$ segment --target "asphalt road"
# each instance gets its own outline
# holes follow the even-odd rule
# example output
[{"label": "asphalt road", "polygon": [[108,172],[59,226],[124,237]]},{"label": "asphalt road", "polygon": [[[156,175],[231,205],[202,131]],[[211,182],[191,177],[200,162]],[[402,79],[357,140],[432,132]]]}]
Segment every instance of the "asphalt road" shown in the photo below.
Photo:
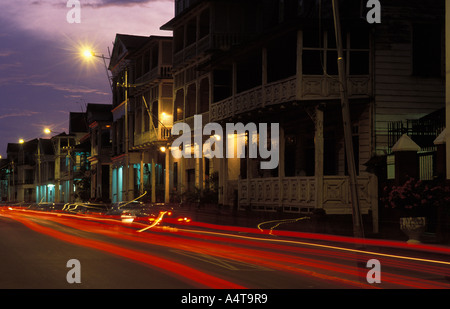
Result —
[{"label": "asphalt road", "polygon": [[[167,217],[154,227],[148,219],[126,223],[117,218],[94,215],[40,212],[19,208],[0,207],[0,289],[224,289],[228,290],[243,289],[401,289],[450,289],[450,251],[447,247],[419,246],[415,249],[396,242],[381,241],[362,245],[345,238],[317,235],[309,236],[296,233],[277,233],[273,231],[208,225],[197,222],[181,223]],[[79,267],[66,265],[71,260],[79,261]],[[379,264],[368,265],[367,261],[375,259]],[[79,282],[68,282],[75,277],[80,278]],[[373,282],[368,282],[368,273]]]}]

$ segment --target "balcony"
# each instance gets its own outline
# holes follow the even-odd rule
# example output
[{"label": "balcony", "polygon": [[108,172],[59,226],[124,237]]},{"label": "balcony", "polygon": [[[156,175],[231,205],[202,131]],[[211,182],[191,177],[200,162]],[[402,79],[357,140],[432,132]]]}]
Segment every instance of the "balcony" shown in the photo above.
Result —
[{"label": "balcony", "polygon": [[[212,121],[219,121],[246,112],[268,106],[296,100],[315,100],[340,99],[340,88],[338,78],[332,78],[324,76],[309,76],[303,75],[301,81],[295,76],[253,88],[220,101],[211,104],[210,115]],[[369,76],[353,76],[348,78],[348,94],[349,98],[356,98],[369,97],[372,91],[371,84]],[[298,89],[300,83],[302,89]]]},{"label": "balcony", "polygon": [[237,45],[244,40],[250,36],[242,33],[214,33],[207,35],[193,43],[176,52],[175,53],[173,59],[173,66],[177,67],[185,63],[189,63],[196,60],[196,58],[202,55],[209,50],[219,49],[222,50],[226,50],[230,49],[233,45]]},{"label": "balcony", "polygon": [[210,113],[211,121],[215,121],[234,116],[234,115],[264,107],[269,105],[276,104],[288,101],[295,100],[296,96],[296,77],[292,77],[287,79],[254,88],[248,90],[226,99],[212,104]]},{"label": "balcony", "polygon": [[[337,76],[332,77],[312,75],[303,75],[302,80],[302,84],[301,99],[313,99],[340,98],[340,90],[339,77]],[[347,89],[349,98],[369,97],[372,91],[371,84],[371,79],[367,76],[349,76],[347,79]]]},{"label": "balcony", "polygon": [[149,71],[139,77],[136,78],[136,83],[140,84],[143,83],[149,83],[156,80],[161,79],[168,78],[172,78],[172,73],[171,75],[172,70],[172,66],[170,65],[160,65],[162,66],[157,66],[153,68]]},{"label": "balcony", "polygon": [[158,126],[157,128],[154,128],[149,131],[146,131],[134,134],[134,145],[133,149],[140,149],[145,148],[156,142],[159,142],[166,141],[170,138],[171,134],[171,127]]}]

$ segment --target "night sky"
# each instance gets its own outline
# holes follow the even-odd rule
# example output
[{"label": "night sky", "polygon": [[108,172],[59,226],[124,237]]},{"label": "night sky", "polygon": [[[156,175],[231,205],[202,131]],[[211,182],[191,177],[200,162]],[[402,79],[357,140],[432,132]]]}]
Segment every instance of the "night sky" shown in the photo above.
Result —
[{"label": "night sky", "polygon": [[[172,35],[171,31],[160,31],[160,27],[174,16],[174,0],[129,0],[81,0],[81,23],[68,23],[66,16],[72,7],[67,7],[67,0],[16,0],[12,1],[0,0],[0,155],[5,159],[7,143],[17,143],[21,138],[26,141],[41,137],[47,138],[62,132],[68,133],[69,112],[85,112],[87,103],[111,104],[111,92],[102,59],[94,58],[94,62],[86,62],[81,56],[81,48],[90,47],[98,54],[108,56],[108,47],[111,52],[116,33],[148,36],[153,35]],[[54,132],[49,135],[42,131],[47,127]]]}]

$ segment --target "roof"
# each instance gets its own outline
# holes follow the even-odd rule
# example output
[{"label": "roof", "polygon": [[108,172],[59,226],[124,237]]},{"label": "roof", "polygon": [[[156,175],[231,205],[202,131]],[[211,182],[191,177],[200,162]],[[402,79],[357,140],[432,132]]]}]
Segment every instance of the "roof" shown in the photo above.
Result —
[{"label": "roof", "polygon": [[148,48],[157,42],[162,41],[173,41],[173,37],[171,36],[164,36],[150,35],[144,43],[137,48],[136,48],[132,50],[128,53],[127,57],[132,58],[144,53]]},{"label": "roof", "polygon": [[110,63],[108,68],[111,70],[119,63],[121,59],[131,52],[139,48],[151,38],[147,36],[142,36],[123,34],[116,34],[113,49],[111,55]]},{"label": "roof", "polygon": [[436,145],[439,145],[446,144],[446,138],[447,132],[446,134],[446,129],[444,129],[434,141],[435,146]]},{"label": "roof", "polygon": [[407,134],[403,134],[400,138],[395,144],[392,148],[393,153],[394,152],[403,151],[414,151],[416,152],[420,150],[420,146],[415,143]]},{"label": "roof", "polygon": [[88,126],[85,112],[70,112],[69,119],[69,134],[72,134],[76,132],[88,132]]},{"label": "roof", "polygon": [[112,121],[112,104],[98,104],[88,103],[86,108],[87,120],[88,124],[90,124],[96,121]]},{"label": "roof", "polygon": [[19,145],[21,144],[17,143],[8,143],[7,146],[7,152],[8,154],[13,153],[18,153],[19,151]]}]

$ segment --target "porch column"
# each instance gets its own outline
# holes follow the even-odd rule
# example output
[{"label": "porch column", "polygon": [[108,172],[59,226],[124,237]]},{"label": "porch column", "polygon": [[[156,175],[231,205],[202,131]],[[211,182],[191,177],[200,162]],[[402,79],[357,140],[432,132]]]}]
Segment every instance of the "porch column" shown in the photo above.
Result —
[{"label": "porch column", "polygon": [[194,159],[195,161],[195,184],[198,189],[202,190],[203,188],[203,158],[196,158]]},{"label": "porch column", "polygon": [[177,190],[180,195],[184,193],[186,190],[186,172],[185,168],[186,164],[185,160],[187,160],[183,157],[181,157],[179,161],[180,164],[178,177],[179,179],[179,181],[178,181],[180,185],[177,184]]},{"label": "porch column", "polygon": [[298,30],[297,35],[297,57],[296,78],[296,99],[300,99],[302,95],[302,79],[303,75],[302,70],[302,66],[303,38],[303,30]]},{"label": "porch column", "polygon": [[280,203],[279,207],[282,207],[283,195],[283,180],[285,176],[285,140],[284,129],[280,124],[279,129],[279,164],[278,169],[279,189],[279,199]]},{"label": "porch column", "polygon": [[128,164],[127,173],[127,178],[128,176],[127,183],[127,197],[126,195],[127,201],[133,200],[135,198],[134,194],[135,180],[135,173],[133,164]]},{"label": "porch column", "polygon": [[219,181],[219,204],[226,205],[227,200],[226,196],[227,192],[227,188],[228,170],[228,165],[227,158],[225,157],[220,159],[219,159],[220,164]]},{"label": "porch column", "polygon": [[141,151],[140,169],[140,179],[139,190],[141,196],[144,192],[144,158],[144,151]]},{"label": "porch column", "polygon": [[261,78],[262,82],[262,106],[264,107],[266,103],[266,93],[265,88],[267,84],[268,76],[268,71],[267,62],[268,64],[267,55],[267,49],[268,48],[264,47],[262,49],[262,74]]},{"label": "porch column", "polygon": [[165,198],[164,196],[165,203],[169,203],[170,201],[170,167],[171,169],[170,162],[170,147],[166,147],[165,156]]},{"label": "porch column", "polygon": [[123,166],[122,172],[123,186],[122,190],[123,192],[122,201],[126,201],[130,200],[129,198],[129,194],[128,190],[130,185],[129,182],[129,166],[128,161],[129,163],[128,154],[125,154],[126,158],[125,162]]},{"label": "porch column", "polygon": [[151,202],[154,203],[156,202],[156,166],[155,153],[152,153],[151,164],[152,168],[151,166]]},{"label": "porch column", "polygon": [[[56,140],[56,156],[54,157],[55,167],[54,171],[55,187],[55,194],[54,199],[55,203],[59,203],[62,201],[61,196],[60,187],[61,161],[60,157],[61,155],[61,151],[60,142],[59,138],[57,139]],[[48,202],[48,195],[46,194],[47,198],[46,199]]]},{"label": "porch column", "polygon": [[315,171],[316,193],[316,208],[323,208],[323,157],[324,148],[323,125],[323,110],[319,104],[315,109],[315,135],[314,139],[315,149]]}]

